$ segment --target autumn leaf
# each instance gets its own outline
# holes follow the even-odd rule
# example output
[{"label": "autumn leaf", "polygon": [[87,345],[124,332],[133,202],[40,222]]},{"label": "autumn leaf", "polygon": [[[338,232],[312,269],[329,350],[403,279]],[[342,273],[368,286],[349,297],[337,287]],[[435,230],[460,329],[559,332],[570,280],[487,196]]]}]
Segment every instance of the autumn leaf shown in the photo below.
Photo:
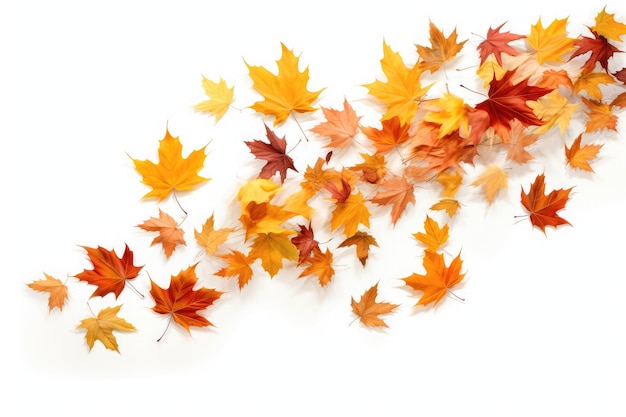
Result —
[{"label": "autumn leaf", "polygon": [[395,52],[383,41],[383,57],[380,62],[387,81],[376,80],[375,82],[365,85],[368,89],[370,94],[376,97],[387,105],[387,109],[383,116],[383,120],[398,117],[401,124],[408,124],[412,121],[416,114],[419,102],[427,92],[431,85],[422,88],[420,81],[420,77],[422,72],[418,65],[407,67],[399,53]]},{"label": "autumn leaf", "polygon": [[257,159],[262,159],[266,161],[259,174],[259,178],[268,179],[273,177],[277,172],[280,173],[281,183],[285,182],[287,168],[297,172],[292,158],[286,154],[286,142],[285,137],[280,138],[265,124],[266,133],[269,143],[262,142],[261,140],[246,141],[245,143]]},{"label": "autumn leaf", "polygon": [[282,225],[288,220],[296,215],[294,213],[284,210],[283,207],[264,202],[258,203],[251,201],[242,211],[240,219],[246,233],[245,240],[247,241],[253,234],[272,233],[287,233],[292,234],[296,232]]},{"label": "autumn leaf", "polygon": [[620,42],[622,36],[626,34],[626,24],[615,21],[614,17],[615,15],[606,12],[606,5],[601,12],[599,12],[595,19],[595,25],[590,28],[592,31],[597,32],[601,36],[616,41]]},{"label": "autumn leaf", "polygon": [[569,222],[558,215],[557,212],[564,208],[567,201],[568,201],[571,188],[554,190],[545,195],[545,178],[544,174],[539,174],[531,185],[527,194],[522,187],[521,194],[521,204],[529,213],[531,223],[541,229],[545,233],[545,227],[548,226],[556,227],[561,225],[570,224]]},{"label": "autumn leaf", "polygon": [[372,141],[376,148],[376,153],[384,153],[392,150],[410,139],[409,130],[411,125],[401,123],[399,116],[387,119],[381,121],[381,129],[369,127],[361,127],[361,131]]},{"label": "autumn leaf", "polygon": [[429,22],[429,30],[431,47],[416,45],[418,54],[420,57],[419,66],[422,71],[429,71],[432,73],[436,72],[441,66],[455,57],[461,50],[467,39],[457,43],[457,38],[456,27],[447,38],[441,30],[436,27],[432,22]]},{"label": "autumn leaf", "polygon": [[581,147],[582,134],[580,134],[574,141],[569,149],[565,144],[565,154],[569,165],[573,168],[578,168],[590,172],[594,172],[588,161],[595,159],[603,145],[593,145],[589,144]]},{"label": "autumn leaf", "polygon": [[68,299],[68,288],[62,281],[49,275],[44,272],[45,279],[36,280],[26,285],[35,291],[46,292],[49,294],[48,301],[49,311],[56,307],[60,310],[62,310],[66,299]]},{"label": "autumn leaf", "polygon": [[453,217],[461,207],[460,203],[456,200],[452,199],[441,199],[440,201],[434,204],[430,208],[430,210],[443,210],[447,213],[449,217]]},{"label": "autumn leaf", "polygon": [[591,70],[583,70],[579,77],[574,84],[574,92],[579,93],[582,91],[586,91],[589,98],[596,100],[600,100],[604,97],[599,86],[601,84],[612,84],[616,81],[611,76],[605,72],[594,72]]},{"label": "autumn leaf", "polygon": [[613,45],[609,43],[607,39],[596,32],[592,31],[593,38],[584,36],[576,41],[575,45],[578,49],[570,56],[570,60],[574,59],[575,57],[587,54],[589,51],[591,53],[583,66],[583,70],[593,71],[598,63],[608,72],[608,60],[617,52],[622,52]]},{"label": "autumn leaf", "polygon": [[436,179],[439,184],[443,186],[443,188],[441,191],[441,196],[449,198],[454,196],[460,187],[462,182],[463,178],[459,171],[449,172],[451,171],[443,171],[437,175]]},{"label": "autumn leaf", "polygon": [[569,74],[566,70],[562,69],[561,70],[549,69],[550,70],[543,71],[541,75],[541,79],[536,83],[536,86],[539,87],[551,89],[556,89],[560,87],[564,87],[570,90],[573,90],[573,84],[571,78]]},{"label": "autumn leaf", "polygon": [[308,226],[303,225],[299,225],[300,229],[297,235],[292,238],[291,237],[291,241],[298,250],[299,253],[298,264],[301,264],[305,261],[311,257],[311,253],[316,249],[319,249],[319,244],[317,240],[315,240],[314,233],[312,229],[310,222]]},{"label": "autumn leaf", "polygon": [[624,92],[620,94],[610,103],[610,107],[616,106],[622,108],[626,107],[626,92]]},{"label": "autumn leaf", "polygon": [[425,306],[431,303],[435,305],[455,286],[461,282],[465,275],[460,273],[462,266],[462,261],[460,257],[460,253],[452,260],[449,266],[445,265],[444,255],[436,252],[426,251],[424,255],[423,265],[426,273],[423,275],[414,273],[403,279],[406,285],[410,287],[414,290],[421,291],[423,294],[416,304]]},{"label": "autumn leaf", "polygon": [[299,57],[295,56],[293,52],[281,43],[282,53],[281,57],[277,62],[278,73],[274,74],[262,66],[252,66],[246,63],[255,90],[263,96],[264,100],[255,102],[250,108],[263,114],[275,116],[274,126],[284,122],[292,112],[305,113],[317,110],[311,105],[318,97],[322,90],[312,92],[308,90],[309,72],[308,67],[303,71],[299,71]]},{"label": "autumn leaf", "polygon": [[548,132],[554,126],[558,126],[561,136],[565,131],[570,123],[571,118],[578,108],[578,104],[570,104],[567,98],[563,95],[556,89],[535,101],[531,101],[527,103],[534,113],[544,124],[535,129],[534,133],[539,135]]},{"label": "autumn leaf", "polygon": [[183,230],[179,228],[178,224],[173,217],[159,209],[159,218],[152,217],[137,226],[146,231],[157,232],[160,234],[152,240],[151,246],[160,243],[161,243],[167,258],[171,256],[177,245],[185,245],[184,234]]},{"label": "autumn leaf", "polygon": [[[155,304],[152,310],[159,314],[168,315],[170,319],[184,328],[190,335],[190,326],[201,327],[212,326],[213,324],[198,312],[207,308],[220,298],[223,293],[214,289],[202,287],[194,289],[198,281],[195,271],[197,264],[195,264],[181,271],[175,276],[171,276],[169,287],[166,289],[162,288],[150,279],[151,287],[150,293],[154,300]],[[157,340],[160,341],[163,336]]]},{"label": "autumn leaf", "polygon": [[318,277],[319,284],[323,287],[329,283],[334,275],[334,268],[332,267],[333,259],[332,253],[327,248],[325,252],[323,252],[318,248],[313,249],[313,256],[306,259],[305,263],[309,264],[301,273],[298,278],[314,275]]},{"label": "autumn leaf", "polygon": [[476,73],[483,81],[483,87],[487,88],[494,79],[499,80],[503,77],[506,72],[502,67],[502,66],[490,58],[482,63]]},{"label": "autumn leaf", "polygon": [[344,202],[337,202],[331,216],[331,231],[335,230],[341,226],[343,226],[343,233],[348,237],[354,235],[358,228],[359,224],[363,224],[366,228],[370,226],[370,213],[366,206],[365,206],[362,193],[360,192],[350,194]]},{"label": "autumn leaf", "polygon": [[126,244],[125,251],[120,259],[113,250],[108,250],[102,247],[93,248],[84,246],[81,247],[86,250],[88,257],[93,266],[93,270],[86,270],[74,276],[78,279],[92,285],[96,285],[97,289],[92,293],[91,297],[100,296],[104,296],[109,293],[113,293],[118,298],[128,280],[136,278],[143,267],[133,265],[133,253]]},{"label": "autumn leaf", "polygon": [[502,53],[512,56],[516,56],[520,54],[516,49],[509,45],[510,42],[517,40],[526,38],[525,35],[514,34],[510,32],[500,32],[500,30],[506,22],[494,29],[490,27],[487,32],[487,36],[477,47],[480,53],[480,58],[481,64],[485,62],[488,56],[493,54],[499,66],[502,66]]},{"label": "autumn leaf", "polygon": [[507,138],[502,138],[507,147],[507,152],[506,159],[520,164],[524,164],[533,159],[535,157],[527,151],[525,148],[533,144],[539,139],[539,135],[535,133],[529,133],[527,128],[520,123],[516,118],[511,123],[511,129]]},{"label": "autumn leaf", "polygon": [[211,114],[215,116],[215,122],[218,122],[226,112],[234,100],[234,87],[229,88],[226,83],[221,77],[217,83],[202,76],[202,84],[205,94],[210,98],[195,105],[194,104],[194,109]]},{"label": "autumn leaf", "polygon": [[386,302],[377,302],[376,299],[378,295],[378,283],[373,286],[364,292],[358,302],[351,298],[351,305],[353,313],[357,316],[364,325],[374,327],[388,327],[384,320],[378,317],[381,315],[387,314],[393,311],[398,305]]},{"label": "autumn leaf", "polygon": [[212,214],[205,222],[202,227],[201,231],[194,230],[194,233],[197,243],[204,248],[206,254],[211,255],[215,254],[221,244],[225,243],[228,237],[235,229],[233,228],[223,228],[215,229],[214,221],[214,217]]},{"label": "autumn leaf", "polygon": [[142,161],[132,158],[136,169],[142,176],[142,182],[153,189],[142,198],[156,197],[160,201],[164,200],[172,191],[190,191],[210,179],[199,176],[198,173],[204,166],[206,146],[191,152],[186,159],[182,157],[182,145],[177,137],[172,137],[166,128],[166,135],[160,142],[158,152],[159,160],[156,164],[148,160]]},{"label": "autumn leaf", "polygon": [[228,254],[219,255],[220,258],[227,262],[228,265],[215,272],[215,275],[223,277],[237,277],[240,291],[252,278],[253,271],[251,266],[255,259],[251,259],[248,255],[236,250],[233,250]]},{"label": "autumn leaf", "polygon": [[348,168],[353,171],[361,171],[360,180],[373,184],[381,182],[386,175],[387,171],[386,163],[384,155],[378,154],[371,155],[364,153],[359,154],[364,161]]},{"label": "autumn leaf", "polygon": [[385,189],[382,191],[378,191],[376,195],[371,199],[372,202],[379,205],[392,205],[391,213],[392,223],[395,224],[406,208],[409,203],[415,204],[414,187],[410,182],[408,182],[405,176],[392,176],[383,180],[380,186]]},{"label": "autumn leaf", "polygon": [[354,245],[356,249],[357,257],[364,267],[366,263],[369,255],[370,246],[374,246],[378,247],[376,239],[368,233],[359,231],[354,234],[343,241],[338,247],[346,247]]},{"label": "autumn leaf", "polygon": [[527,38],[528,43],[536,52],[538,62],[541,66],[545,61],[560,62],[564,62],[563,56],[575,48],[574,44],[577,39],[568,38],[566,28],[568,18],[563,19],[556,19],[546,28],[544,28],[540,18],[537,23],[531,27],[531,31]]},{"label": "autumn leaf", "polygon": [[474,186],[483,186],[486,198],[490,205],[492,204],[495,197],[499,191],[508,187],[508,177],[506,171],[502,170],[498,165],[492,164],[483,171],[472,184]]},{"label": "autumn leaf", "polygon": [[330,137],[331,141],[324,147],[336,149],[346,147],[351,144],[358,131],[358,127],[361,116],[358,116],[346,99],[344,99],[343,110],[338,110],[322,107],[321,108],[326,119],[326,121],[318,124],[310,130],[318,135]]},{"label": "autumn leaf", "polygon": [[295,261],[299,259],[299,253],[297,248],[291,241],[289,236],[293,233],[260,233],[255,239],[252,245],[249,255],[250,259],[261,259],[262,268],[269,273],[270,277],[274,277],[283,266],[283,259]]},{"label": "autumn leaf", "polygon": [[588,116],[588,120],[586,123],[585,133],[591,133],[596,131],[605,129],[615,131],[617,131],[617,126],[618,118],[613,112],[611,105],[594,100],[589,100],[582,96],[582,100],[589,110],[584,112]]},{"label": "autumn leaf", "polygon": [[438,109],[433,109],[425,114],[423,120],[427,122],[439,124],[440,125],[438,138],[441,138],[454,132],[459,130],[461,135],[467,136],[469,132],[469,119],[468,114],[470,107],[464,103],[463,98],[447,93],[428,104]]},{"label": "autumn leaf", "polygon": [[426,246],[426,251],[436,251],[449,239],[449,227],[447,224],[442,227],[433,219],[427,215],[424,224],[424,233],[418,232],[413,235],[418,241]]},{"label": "autumn leaf", "polygon": [[81,328],[86,329],[86,333],[85,338],[91,352],[96,340],[98,340],[104,345],[106,349],[117,351],[119,354],[117,340],[112,331],[129,332],[136,331],[135,327],[124,319],[116,316],[122,306],[120,305],[115,307],[107,307],[101,310],[96,318],[91,317],[82,320],[77,329]]}]

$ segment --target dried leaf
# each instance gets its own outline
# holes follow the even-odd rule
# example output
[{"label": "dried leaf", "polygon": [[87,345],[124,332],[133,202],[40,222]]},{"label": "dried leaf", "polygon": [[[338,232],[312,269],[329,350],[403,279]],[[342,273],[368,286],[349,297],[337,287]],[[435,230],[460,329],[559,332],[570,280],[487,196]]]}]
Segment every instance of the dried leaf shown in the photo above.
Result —
[{"label": "dried leaf", "polygon": [[91,351],[97,339],[104,345],[106,349],[117,351],[119,353],[116,337],[113,335],[113,331],[128,332],[136,331],[135,327],[124,319],[116,316],[122,306],[120,305],[115,307],[107,307],[101,310],[96,318],[92,318],[83,319],[76,329],[83,328],[87,330],[85,337],[90,351]]},{"label": "dried leaf", "polygon": [[354,298],[351,299],[351,305],[353,313],[357,316],[364,325],[374,327],[388,327],[384,320],[378,317],[380,315],[387,314],[393,311],[398,305],[386,302],[377,302],[376,299],[378,295],[378,283],[365,291],[358,302],[354,300]]},{"label": "dried leaf", "polygon": [[62,310],[66,299],[68,299],[68,288],[62,281],[44,273],[45,279],[36,280],[26,285],[36,291],[49,293],[48,301],[49,311],[56,307],[60,310]]},{"label": "dried leaf", "polygon": [[541,229],[545,233],[545,227],[548,226],[556,227],[562,225],[570,224],[569,222],[558,215],[557,212],[564,208],[567,201],[568,201],[571,188],[554,190],[545,195],[545,178],[544,174],[539,174],[531,185],[527,194],[522,187],[521,196],[521,202],[524,208],[529,212],[529,216],[531,223]]},{"label": "dried leaf", "polygon": [[183,230],[179,228],[178,224],[173,217],[159,209],[159,218],[152,217],[137,226],[146,231],[157,232],[160,234],[152,240],[151,246],[160,243],[161,243],[167,258],[171,256],[177,245],[185,245],[184,234]]},{"label": "dried leaf", "polygon": [[366,263],[369,255],[370,246],[374,246],[378,247],[376,239],[368,233],[359,231],[354,234],[343,241],[338,247],[347,247],[353,245],[355,246],[356,250],[357,257],[364,267]]},{"label": "dried leaf", "polygon": [[426,246],[426,251],[436,252],[449,238],[449,227],[447,224],[442,227],[433,219],[427,215],[424,224],[424,229],[425,233],[419,232],[413,234],[416,240],[417,240]]},{"label": "dried leaf", "polygon": [[406,285],[410,287],[414,290],[421,291],[423,294],[416,304],[425,306],[431,303],[435,305],[448,293],[449,289],[461,282],[465,275],[460,273],[462,266],[462,261],[460,257],[460,253],[453,259],[449,266],[446,266],[443,254],[430,251],[426,251],[424,255],[423,266],[427,274],[423,275],[414,273],[403,279]]},{"label": "dried leaf", "polygon": [[593,145],[589,144],[581,147],[582,133],[573,142],[569,149],[565,144],[565,154],[569,165],[573,168],[578,168],[590,172],[594,172],[588,161],[595,159],[603,145]]}]

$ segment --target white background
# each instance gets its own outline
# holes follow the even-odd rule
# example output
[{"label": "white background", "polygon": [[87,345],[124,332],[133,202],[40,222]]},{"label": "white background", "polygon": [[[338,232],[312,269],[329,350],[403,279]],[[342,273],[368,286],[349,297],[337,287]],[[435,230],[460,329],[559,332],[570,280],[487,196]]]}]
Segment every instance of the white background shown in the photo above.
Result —
[{"label": "white background", "polygon": [[[416,191],[417,204],[391,229],[387,209],[373,207],[372,233],[381,246],[372,250],[366,269],[361,267],[351,250],[336,250],[336,277],[323,289],[312,278],[296,280],[297,270],[288,267],[273,279],[262,273],[240,292],[235,282],[210,275],[223,264],[206,258],[197,266],[202,284],[227,292],[206,314],[217,327],[186,332],[172,326],[161,343],[156,343],[167,320],[151,311],[151,297],[142,300],[127,288],[117,301],[110,295],[90,300],[92,310],[123,303],[120,314],[140,330],[134,333],[116,333],[121,353],[105,350],[99,341],[90,353],[77,323],[91,314],[86,303],[92,288],[69,277],[70,299],[63,310],[48,313],[45,295],[30,291],[25,284],[49,274],[64,279],[90,267],[80,246],[101,246],[121,252],[125,242],[135,251],[136,263],[147,265],[134,284],[144,295],[150,290],[147,272],[164,287],[171,275],[197,261],[193,232],[213,212],[218,226],[235,224],[233,199],[238,187],[256,175],[262,163],[253,159],[242,141],[264,138],[263,117],[249,109],[231,110],[217,125],[190,107],[203,99],[201,75],[235,84],[236,106],[247,107],[260,97],[251,92],[244,61],[273,70],[283,41],[310,69],[310,90],[326,88],[317,104],[339,109],[345,95],[354,104],[364,124],[375,125],[379,110],[360,85],[379,79],[383,39],[408,62],[416,58],[414,44],[427,44],[429,18],[447,34],[456,26],[460,39],[469,39],[456,66],[476,64],[476,47],[488,29],[509,21],[503,30],[526,34],[541,15],[546,27],[553,19],[569,17],[570,34],[581,34],[605,4],[618,21],[626,22],[626,12],[618,1],[555,2],[453,1],[410,2],[384,1],[65,2],[4,1],[0,9],[0,88],[2,147],[0,154],[3,282],[0,375],[4,383],[0,404],[3,415],[61,415],[170,414],[311,416],[328,415],[623,415],[626,367],[624,333],[626,285],[622,264],[626,206],[626,145],[622,134],[601,133],[587,140],[606,143],[594,165],[595,175],[565,168],[561,147],[580,133],[581,122],[576,120],[562,138],[557,133],[536,149],[537,161],[510,172],[510,188],[490,207],[468,182],[478,172],[470,167],[461,198],[465,206],[452,223],[446,257],[462,251],[466,280],[454,291],[467,300],[464,304],[447,297],[434,309],[413,309],[418,295],[407,290],[399,279],[421,270],[421,250],[410,235],[420,230],[434,190]],[[190,214],[185,222],[187,245],[166,262],[159,247],[149,247],[153,236],[134,227],[158,211],[156,202],[139,200],[146,191],[128,156],[153,160],[166,127],[183,142],[185,154],[209,143],[204,174],[213,180],[180,200]],[[549,189],[576,186],[562,215],[574,226],[548,230],[546,235],[512,216],[524,214],[518,195],[540,173],[545,171]],[[378,332],[353,321],[349,301],[380,280],[380,298],[402,305],[386,319],[391,328]],[[292,151],[301,173],[325,141],[313,135]],[[451,92],[479,101],[467,91],[457,89],[461,79],[474,79],[473,69],[448,73]],[[291,120],[276,129],[293,146],[301,133]],[[300,119],[306,130],[320,121],[320,113]],[[168,199],[159,207],[179,216],[175,203]],[[358,160],[349,152],[338,156],[348,163]],[[611,70],[625,66],[622,55]]]}]

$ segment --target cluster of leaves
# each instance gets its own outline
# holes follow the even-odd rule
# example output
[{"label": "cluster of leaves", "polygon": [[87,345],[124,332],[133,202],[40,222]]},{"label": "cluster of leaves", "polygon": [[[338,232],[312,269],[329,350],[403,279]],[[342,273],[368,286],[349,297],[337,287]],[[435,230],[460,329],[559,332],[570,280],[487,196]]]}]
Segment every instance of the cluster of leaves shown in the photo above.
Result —
[{"label": "cluster of leaves", "polygon": [[[258,274],[274,276],[288,263],[299,269],[299,278],[315,278],[323,288],[335,277],[333,254],[340,248],[354,247],[358,260],[366,269],[371,247],[379,246],[370,229],[373,207],[388,208],[391,226],[396,224],[416,202],[417,187],[436,187],[440,194],[425,217],[423,229],[412,234],[423,253],[423,272],[402,278],[408,291],[422,293],[415,305],[434,306],[448,294],[463,300],[450,291],[465,277],[460,253],[448,261],[442,248],[449,238],[449,219],[457,215],[463,204],[455,198],[460,187],[468,184],[465,167],[479,165],[483,168],[469,186],[479,188],[488,204],[493,204],[509,185],[508,169],[535,159],[533,152],[549,132],[558,131],[563,139],[564,158],[571,169],[593,172],[591,165],[604,144],[587,142],[587,138],[599,131],[617,131],[617,110],[626,106],[626,93],[614,93],[626,83],[626,68],[612,72],[610,68],[626,31],[626,27],[603,8],[586,34],[568,37],[566,19],[556,19],[545,28],[540,18],[527,35],[503,31],[504,24],[488,30],[473,52],[478,62],[476,89],[484,88],[484,100],[471,104],[450,90],[466,91],[467,86],[448,85],[441,95],[428,94],[453,66],[468,40],[459,40],[455,29],[447,37],[434,23],[430,22],[430,46],[416,45],[416,59],[409,64],[384,41],[380,63],[384,77],[364,85],[373,101],[384,108],[377,125],[365,126],[347,98],[340,108],[314,106],[322,90],[309,91],[309,69],[299,69],[299,57],[283,44],[276,72],[246,63],[254,89],[263,99],[247,106],[265,117],[265,138],[244,141],[252,155],[263,163],[256,178],[251,178],[237,190],[237,222],[218,228],[212,213],[193,235],[207,257],[219,259],[223,266],[213,275],[237,279],[240,292]],[[143,198],[160,201],[193,191],[210,179],[198,175],[205,162],[205,147],[183,156],[181,141],[167,130],[158,147],[158,161],[131,159],[144,184],[150,188]],[[170,278],[169,288],[162,288],[150,279],[154,313],[167,315],[185,329],[212,325],[200,312],[213,304],[223,293],[212,288],[197,287],[196,263]],[[133,253],[127,246],[121,257],[109,249],[83,247],[94,268],[75,275],[77,279],[97,287],[91,297],[113,293],[116,297],[144,268],[133,264]],[[542,231],[570,223],[558,214],[567,204],[571,188],[546,191],[545,174],[539,172],[527,191],[521,186],[520,202],[533,226]],[[113,331],[134,331],[134,326],[117,316],[121,306],[107,308],[81,322],[90,349],[98,339],[109,349],[118,350]],[[187,242],[180,223],[159,208],[157,214],[137,226],[156,236],[151,244],[162,246],[166,259]],[[300,171],[287,148],[287,140],[275,131],[289,121],[297,123],[306,141],[321,141],[325,150]],[[202,84],[208,99],[194,106],[197,110],[214,116],[216,124],[227,113],[235,99],[235,90],[221,78],[216,82],[203,77]],[[378,316],[392,312],[398,305],[378,300],[378,283],[351,301],[352,310],[365,326],[386,327],[386,322]],[[45,278],[28,284],[33,290],[49,292],[49,309],[62,309],[68,293],[67,285],[45,273]],[[342,166],[333,155],[351,153],[364,142],[371,152],[359,152],[360,163]],[[298,121],[299,114],[320,115],[315,125],[306,132]],[[584,120],[582,130],[566,140],[574,119]],[[320,243],[314,233],[319,230],[338,239]],[[243,242],[231,234],[238,229],[244,232]],[[504,161],[494,162],[504,153]]]}]

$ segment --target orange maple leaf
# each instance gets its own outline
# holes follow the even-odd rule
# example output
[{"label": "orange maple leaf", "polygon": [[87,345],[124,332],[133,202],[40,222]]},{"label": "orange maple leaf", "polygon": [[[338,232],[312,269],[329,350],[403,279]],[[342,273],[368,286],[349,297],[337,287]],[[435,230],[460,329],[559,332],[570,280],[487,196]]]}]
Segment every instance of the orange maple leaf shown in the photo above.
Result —
[{"label": "orange maple leaf", "polygon": [[405,176],[392,176],[383,180],[380,186],[386,190],[378,192],[371,200],[372,202],[379,205],[385,205],[392,204],[391,214],[392,222],[394,225],[401,215],[406,209],[408,203],[415,204],[414,185],[407,180]]},{"label": "orange maple leaf", "polygon": [[68,288],[62,281],[49,275],[44,272],[45,279],[36,280],[26,285],[36,291],[43,292],[47,292],[49,295],[48,299],[49,311],[56,307],[60,310],[62,310],[66,299],[68,299]]},{"label": "orange maple leaf", "polygon": [[531,185],[527,194],[522,187],[521,193],[521,203],[528,212],[531,223],[541,229],[545,233],[545,227],[548,226],[556,227],[562,225],[571,224],[556,213],[564,207],[569,198],[569,194],[572,188],[553,190],[549,194],[545,195],[545,178],[544,174],[539,174]]},{"label": "orange maple leaf", "polygon": [[214,217],[212,214],[205,222],[202,227],[201,231],[194,230],[194,233],[196,240],[200,246],[202,246],[207,254],[211,255],[215,254],[221,244],[225,243],[228,237],[235,229],[233,228],[223,228],[215,229],[214,221]]},{"label": "orange maple leaf", "polygon": [[125,251],[120,259],[113,250],[108,250],[100,246],[94,248],[83,246],[93,266],[93,270],[85,270],[74,277],[89,284],[96,285],[97,289],[92,293],[91,297],[100,296],[104,296],[109,293],[113,293],[117,299],[128,280],[136,278],[143,267],[133,265],[133,253],[126,244]]},{"label": "orange maple leaf", "polygon": [[253,82],[253,87],[264,97],[263,101],[255,102],[250,108],[263,114],[275,116],[274,126],[284,122],[292,112],[304,113],[317,110],[311,105],[323,90],[312,92],[307,89],[307,84],[309,80],[309,72],[308,67],[303,71],[299,71],[299,58],[281,42],[282,55],[280,59],[276,61],[278,69],[277,75],[261,66],[252,66],[246,63]]},{"label": "orange maple leaf", "polygon": [[364,267],[369,255],[370,246],[374,246],[378,247],[376,239],[368,233],[359,231],[354,234],[343,241],[338,247],[345,247],[355,245],[357,257]]},{"label": "orange maple leaf", "polygon": [[[155,306],[151,309],[157,313],[169,315],[170,322],[172,320],[184,328],[190,335],[190,326],[203,327],[214,325],[198,312],[212,305],[215,301],[219,299],[223,293],[214,289],[202,287],[196,290],[194,288],[198,281],[195,273],[196,263],[186,269],[181,271],[177,275],[171,276],[169,288],[163,289],[150,279],[151,285],[150,293],[155,302]],[[163,335],[157,340],[160,341]]]},{"label": "orange maple leaf", "polygon": [[323,147],[330,148],[342,148],[351,144],[354,137],[358,131],[358,127],[361,116],[358,116],[346,99],[344,99],[343,110],[338,110],[322,107],[321,108],[326,119],[325,122],[320,123],[310,130],[320,135],[329,137],[331,141]]},{"label": "orange maple leaf", "polygon": [[152,240],[151,246],[161,243],[167,258],[170,257],[178,244],[185,245],[184,234],[183,230],[179,228],[179,226],[173,217],[159,209],[159,218],[152,217],[137,226],[146,231],[157,232],[160,234]]},{"label": "orange maple leaf", "polygon": [[449,239],[449,227],[446,223],[442,228],[434,219],[427,215],[424,224],[424,233],[420,232],[413,234],[416,240],[417,240],[426,246],[425,250],[435,252]]},{"label": "orange maple leaf", "polygon": [[584,111],[588,118],[586,125],[585,133],[591,133],[596,131],[605,129],[615,131],[617,131],[617,126],[618,118],[613,112],[611,104],[607,104],[600,101],[586,99],[585,97],[581,97],[582,100],[590,111]]},{"label": "orange maple leaf", "polygon": [[605,72],[593,72],[593,69],[587,69],[582,71],[579,77],[574,84],[574,92],[579,94],[582,90],[586,91],[590,99],[597,100],[601,100],[603,97],[603,93],[599,86],[601,84],[609,85],[615,83],[615,80],[612,76]]},{"label": "orange maple leaf", "polygon": [[215,275],[223,277],[237,277],[240,291],[252,278],[253,272],[251,265],[255,260],[250,258],[248,255],[242,253],[236,250],[232,250],[229,254],[220,255],[218,256],[229,264],[215,273]]},{"label": "orange maple leaf", "polygon": [[372,141],[376,148],[376,152],[377,154],[388,152],[393,149],[406,142],[410,139],[409,130],[411,125],[401,123],[400,117],[392,117],[392,118],[382,120],[380,129],[369,127],[361,127],[361,131]]},{"label": "orange maple leaf", "polygon": [[595,159],[603,145],[599,144],[589,144],[581,147],[582,134],[580,134],[574,141],[569,149],[565,144],[565,154],[569,165],[573,168],[578,168],[590,172],[594,172],[589,162],[590,160]]},{"label": "orange maple leaf", "polygon": [[441,191],[441,196],[446,197],[453,197],[456,193],[461,185],[463,177],[459,171],[455,171],[452,173],[448,171],[438,173],[436,180],[440,184],[444,187]]},{"label": "orange maple leaf", "polygon": [[416,44],[417,52],[421,59],[418,66],[424,71],[429,70],[432,74],[439,69],[442,65],[456,56],[461,50],[467,39],[457,43],[457,38],[456,27],[446,39],[443,32],[436,27],[431,21],[429,24],[430,40],[432,47],[427,47]]},{"label": "orange maple leaf", "polygon": [[172,137],[167,129],[165,136],[160,142],[158,152],[159,162],[155,163],[148,160],[142,161],[132,158],[136,169],[142,176],[142,182],[153,189],[142,198],[154,197],[161,201],[174,191],[190,191],[210,179],[199,176],[198,173],[204,166],[206,146],[191,152],[186,159],[182,157],[182,146],[178,137]]},{"label": "orange maple leaf", "polygon": [[124,319],[116,316],[122,306],[120,305],[115,307],[107,307],[101,310],[96,318],[91,317],[83,320],[76,328],[83,328],[87,330],[85,337],[90,351],[93,347],[96,340],[98,340],[104,345],[106,349],[113,350],[119,352],[118,346],[116,338],[113,334],[113,331],[129,332],[136,331],[135,327]]},{"label": "orange maple leaf", "polygon": [[378,317],[380,315],[387,314],[393,311],[398,305],[386,302],[375,302],[378,295],[377,287],[378,283],[365,291],[358,302],[351,298],[351,305],[353,313],[357,316],[364,325],[374,327],[388,327],[384,320]]},{"label": "orange maple leaf", "polygon": [[384,178],[387,172],[386,164],[384,155],[377,154],[371,155],[364,153],[359,154],[363,158],[363,162],[348,168],[352,171],[361,171],[361,180],[372,184],[377,184]]},{"label": "orange maple leaf", "polygon": [[334,275],[334,269],[332,265],[333,261],[333,255],[328,248],[323,252],[317,247],[313,249],[313,256],[306,259],[305,263],[308,263],[308,265],[298,278],[314,275],[317,275],[319,283],[322,287],[329,283]]},{"label": "orange maple leaf", "polygon": [[480,174],[472,184],[474,186],[483,186],[484,188],[485,195],[489,204],[492,204],[495,197],[499,191],[508,187],[507,173],[497,165],[493,164],[486,168],[484,172]]},{"label": "orange maple leaf", "polygon": [[430,208],[430,210],[445,210],[449,217],[453,217],[461,207],[460,203],[456,200],[452,199],[441,199],[440,201],[434,204]]},{"label": "orange maple leaf", "polygon": [[[414,273],[410,276],[403,278],[407,286],[410,286],[414,290],[422,291],[423,293],[421,297],[416,304],[425,306],[432,302],[435,305],[448,293],[449,289],[461,282],[465,275],[460,273],[462,266],[462,261],[460,257],[460,253],[453,259],[449,266],[445,265],[444,255],[436,252],[426,251],[424,255],[423,265],[427,274],[423,275]],[[456,299],[460,297],[455,295]]]},{"label": "orange maple leaf", "polygon": [[366,206],[365,206],[362,193],[359,190],[358,192],[349,194],[344,201],[337,201],[335,208],[332,213],[331,222],[331,232],[343,225],[344,228],[343,233],[348,237],[349,237],[355,234],[360,223],[367,227],[370,227],[370,213]]},{"label": "orange maple leaf", "polygon": [[548,27],[544,28],[540,18],[536,24],[531,27],[531,31],[527,38],[528,45],[536,51],[537,60],[540,65],[546,61],[559,62],[564,62],[563,56],[574,49],[576,39],[568,38],[566,30],[567,22],[568,18],[562,19],[555,19]]},{"label": "orange maple leaf", "polygon": [[507,147],[507,152],[506,159],[521,164],[523,164],[535,158],[534,156],[527,151],[525,147],[532,145],[539,139],[539,135],[534,133],[528,133],[527,128],[520,123],[516,118],[511,121],[511,127],[507,137],[501,138]]},{"label": "orange maple leaf", "polygon": [[250,259],[261,259],[262,268],[269,273],[270,277],[274,277],[283,266],[283,259],[294,261],[299,260],[299,253],[297,248],[291,241],[289,236],[297,232],[294,231],[279,233],[262,233],[257,235],[252,245],[249,255]]}]

